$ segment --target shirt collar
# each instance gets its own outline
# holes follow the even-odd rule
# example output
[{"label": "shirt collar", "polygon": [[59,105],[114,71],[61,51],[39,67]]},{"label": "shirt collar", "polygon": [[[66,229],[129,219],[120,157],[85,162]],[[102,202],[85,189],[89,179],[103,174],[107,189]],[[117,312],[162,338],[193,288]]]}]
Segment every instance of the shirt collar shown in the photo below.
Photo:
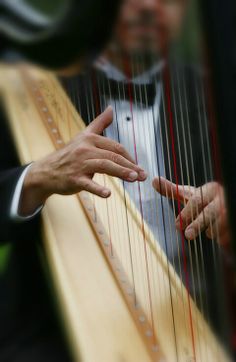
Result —
[{"label": "shirt collar", "polygon": [[[116,81],[125,81],[128,79],[127,78],[123,72],[112,64],[108,59],[104,57],[100,57],[95,63],[94,66],[105,74],[107,77]],[[165,61],[161,60],[155,64],[149,69],[142,73],[132,79],[133,84],[151,83],[153,77],[157,74],[162,71],[164,64],[164,62]]]}]

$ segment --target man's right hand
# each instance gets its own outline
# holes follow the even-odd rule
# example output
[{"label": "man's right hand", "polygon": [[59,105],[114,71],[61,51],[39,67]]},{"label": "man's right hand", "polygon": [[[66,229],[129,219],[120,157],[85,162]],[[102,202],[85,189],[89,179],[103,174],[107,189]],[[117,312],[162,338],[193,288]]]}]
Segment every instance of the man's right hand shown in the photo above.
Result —
[{"label": "man's right hand", "polygon": [[137,181],[144,181],[146,178],[146,174],[143,169],[136,165],[134,161],[122,145],[101,135],[104,130],[111,124],[113,116],[111,107],[108,107],[105,111],[94,120],[84,131],[80,133],[69,143],[61,149],[32,164],[25,178],[18,212],[21,216],[32,214],[40,205],[44,203],[49,196],[55,193],[66,195],[73,194],[85,190],[104,198],[110,196],[110,190],[92,180],[95,173],[99,173],[111,175],[130,182]]}]

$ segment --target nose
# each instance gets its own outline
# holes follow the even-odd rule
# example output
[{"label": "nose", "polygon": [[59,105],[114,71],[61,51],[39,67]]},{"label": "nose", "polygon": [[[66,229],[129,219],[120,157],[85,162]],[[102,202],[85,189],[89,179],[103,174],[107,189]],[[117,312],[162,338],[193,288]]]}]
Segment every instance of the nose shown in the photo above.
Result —
[{"label": "nose", "polygon": [[140,5],[140,10],[145,11],[154,11],[156,8],[158,4],[158,2],[161,0],[141,0],[139,1]]}]

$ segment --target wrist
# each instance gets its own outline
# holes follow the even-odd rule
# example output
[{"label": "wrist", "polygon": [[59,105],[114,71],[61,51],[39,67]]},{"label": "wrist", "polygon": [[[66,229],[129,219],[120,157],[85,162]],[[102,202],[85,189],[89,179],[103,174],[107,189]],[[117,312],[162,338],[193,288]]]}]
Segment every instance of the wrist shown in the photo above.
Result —
[{"label": "wrist", "polygon": [[47,187],[45,181],[47,172],[45,168],[44,170],[40,161],[32,164],[27,173],[25,177],[20,198],[19,206],[18,211],[19,215],[23,216],[33,214],[35,211],[37,209],[44,204],[46,200],[51,194]]}]

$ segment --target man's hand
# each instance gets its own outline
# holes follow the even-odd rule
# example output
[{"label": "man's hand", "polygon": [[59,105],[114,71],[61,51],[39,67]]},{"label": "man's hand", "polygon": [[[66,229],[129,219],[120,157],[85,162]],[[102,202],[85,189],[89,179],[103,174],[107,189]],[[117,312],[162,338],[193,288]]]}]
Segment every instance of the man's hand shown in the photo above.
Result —
[{"label": "man's hand", "polygon": [[209,182],[198,188],[186,185],[182,186],[178,186],[162,177],[153,179],[153,187],[162,195],[175,200],[179,200],[184,206],[180,214],[176,219],[176,228],[184,230],[186,239],[193,240],[203,231],[205,231],[207,238],[219,238],[220,244],[225,244],[229,242],[230,236],[227,219],[227,212],[225,203],[224,190],[220,184],[216,182]]},{"label": "man's hand", "polygon": [[110,196],[110,190],[103,186],[98,184],[92,180],[95,173],[100,173],[118,177],[126,181],[143,181],[147,178],[144,170],[137,166],[129,154],[121,144],[100,135],[112,122],[112,108],[109,107],[100,115],[82,132],[63,148],[38,161],[33,163],[28,172],[25,179],[20,203],[20,207],[18,211],[22,216],[30,214],[50,196],[55,193],[60,194],[73,194],[85,190],[104,198]]}]

